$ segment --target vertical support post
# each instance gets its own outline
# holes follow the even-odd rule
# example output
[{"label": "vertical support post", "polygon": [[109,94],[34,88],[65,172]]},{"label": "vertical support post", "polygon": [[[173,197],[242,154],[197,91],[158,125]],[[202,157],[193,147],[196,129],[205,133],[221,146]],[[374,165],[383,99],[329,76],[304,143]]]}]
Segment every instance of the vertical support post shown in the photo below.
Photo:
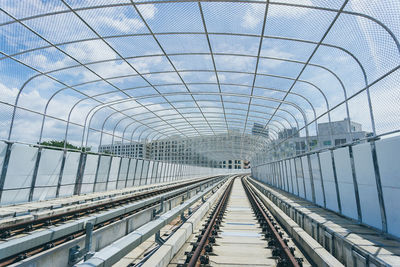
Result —
[{"label": "vertical support post", "polygon": [[[150,166],[150,161],[149,159],[147,166],[146,178],[145,182],[146,186],[148,183],[147,182],[150,174],[148,173],[151,173]],[[152,167],[153,169],[154,165],[154,163]]]},{"label": "vertical support post", "polygon": [[36,160],[32,177],[29,194],[28,200],[29,202],[32,201],[37,177],[39,167],[41,156],[42,151],[42,147],[39,147],[37,153],[37,155]]},{"label": "vertical support post", "polygon": [[93,184],[93,188],[92,192],[95,192],[97,182],[98,178],[98,174],[101,161],[101,159],[102,155],[100,155],[99,154],[98,159],[96,170],[95,179]]},{"label": "vertical support post", "polygon": [[325,189],[323,179],[322,169],[321,168],[320,155],[321,154],[317,153],[318,164],[320,176],[322,189],[323,197],[324,208],[326,208],[326,200]]},{"label": "vertical support post", "polygon": [[86,164],[87,154],[83,152],[81,152],[78,166],[76,178],[74,189],[74,195],[79,195],[81,191],[82,184],[85,167]]},{"label": "vertical support post", "polygon": [[162,175],[162,170],[163,162],[161,161],[160,160],[157,168],[156,178],[157,176],[156,181],[157,179],[158,177],[158,183],[161,183]]},{"label": "vertical support post", "polygon": [[157,164],[155,172],[154,183],[157,183],[158,170],[159,168],[160,162],[156,161],[158,162],[156,162]]},{"label": "vertical support post", "polygon": [[382,231],[386,233],[388,232],[387,220],[383,192],[381,181],[381,178],[379,168],[378,160],[377,158],[376,145],[374,140],[372,140],[371,142],[370,140],[371,147],[372,157],[375,175],[376,185],[377,185],[378,199],[380,208],[382,224]]},{"label": "vertical support post", "polygon": [[120,157],[119,167],[118,169],[117,178],[116,185],[116,189],[118,189],[118,184],[120,180],[120,175],[121,169],[123,158],[124,157]]},{"label": "vertical support post", "polygon": [[334,157],[333,150],[330,150],[331,154],[332,165],[334,178],[335,185],[337,198],[339,213],[342,213],[341,201],[340,196],[338,184],[336,168],[335,163]]},{"label": "vertical support post", "polygon": [[277,186],[276,179],[275,168],[275,164],[273,163],[271,163],[272,173],[272,184],[273,186]]},{"label": "vertical support post", "polygon": [[142,160],[141,169],[140,177],[139,184],[140,185],[142,185],[143,171],[143,169],[145,165],[145,160]]},{"label": "vertical support post", "polygon": [[312,166],[310,156],[311,155],[307,154],[307,159],[309,171],[311,187],[312,193],[311,191],[312,195],[312,199],[313,203],[316,203],[315,191],[314,180],[312,169]]},{"label": "vertical support post", "polygon": [[[149,184],[148,183],[149,174],[150,172],[150,182],[151,184],[152,170],[151,171],[150,169],[150,160],[148,166],[147,170],[147,174],[145,178],[145,185]],[[152,169],[154,168],[154,162],[152,165]]]},{"label": "vertical support post", "polygon": [[359,194],[358,185],[355,167],[354,160],[353,151],[352,146],[349,146],[349,150],[350,164],[351,166],[353,183],[355,195],[357,209],[358,219],[359,222],[362,222],[362,214],[360,200]]},{"label": "vertical support post", "polygon": [[4,188],[4,186],[8,168],[10,158],[11,154],[11,150],[13,143],[9,142],[7,142],[6,152],[0,176],[0,204],[1,202],[2,195]]},{"label": "vertical support post", "polygon": [[294,188],[293,179],[290,163],[290,159],[289,162],[289,172],[287,166],[287,161],[285,161],[285,164],[286,172],[289,177],[290,174],[291,185],[292,193],[291,191],[292,195],[294,192]]},{"label": "vertical support post", "polygon": [[67,152],[64,148],[63,152],[63,156],[62,157],[60,169],[57,185],[56,194],[56,198],[60,197],[59,196],[61,186],[63,175],[64,170],[65,166]]},{"label": "vertical support post", "polygon": [[289,176],[287,170],[286,164],[286,160],[283,160],[282,163],[282,172],[283,172],[286,179],[286,184],[287,192],[291,192],[289,190]]},{"label": "vertical support post", "polygon": [[106,190],[108,190],[108,187],[110,175],[111,168],[114,157],[112,156],[111,155],[110,160],[107,172],[106,186]]},{"label": "vertical support post", "polygon": [[298,196],[300,195],[299,190],[299,185],[298,180],[297,169],[296,158],[291,159],[293,160],[294,171],[295,175],[296,181],[297,194]]},{"label": "vertical support post", "polygon": [[[133,186],[135,186],[135,181],[137,177],[136,176],[138,166],[139,162],[139,159],[136,159],[135,168],[135,170],[133,180]],[[140,180],[140,177],[139,178]]]},{"label": "vertical support post", "polygon": [[300,164],[302,177],[303,179],[303,186],[304,194],[304,198],[307,199],[307,193],[306,189],[305,180],[304,170],[303,163],[301,157],[298,157]]},{"label": "vertical support post", "polygon": [[169,168],[169,164],[167,163],[165,167],[164,175],[164,179],[165,181],[169,181],[168,176]]},{"label": "vertical support post", "polygon": [[131,158],[130,157],[128,161],[127,172],[125,178],[125,184],[124,188],[127,188],[127,185],[129,174],[131,162]]},{"label": "vertical support post", "polygon": [[276,176],[277,180],[278,188],[282,189],[283,190],[281,175],[280,170],[280,165],[279,161],[274,163],[275,167]]},{"label": "vertical support post", "polygon": [[89,253],[91,252],[92,244],[92,238],[93,228],[94,226],[92,222],[88,221],[86,224],[86,228],[85,243],[85,254],[84,259],[85,261],[89,259],[93,256],[93,253]]}]

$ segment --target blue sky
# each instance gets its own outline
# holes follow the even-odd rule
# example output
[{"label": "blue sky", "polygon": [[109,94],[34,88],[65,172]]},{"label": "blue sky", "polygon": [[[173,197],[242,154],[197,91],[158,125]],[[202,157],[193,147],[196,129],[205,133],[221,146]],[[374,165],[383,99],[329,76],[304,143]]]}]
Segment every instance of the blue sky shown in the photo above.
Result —
[{"label": "blue sky", "polygon": [[[0,1],[0,6],[5,12],[0,12],[0,51],[14,59],[0,55],[0,102],[0,139],[6,139],[12,109],[4,103],[14,104],[16,96],[25,82],[39,73],[15,61],[19,61],[49,75],[55,79],[40,75],[26,84],[17,105],[50,116],[44,123],[43,139],[64,139],[67,123],[54,118],[67,119],[72,108],[67,140],[79,145],[87,113],[94,114],[90,126],[107,132],[102,142],[111,142],[111,133],[127,139],[143,137],[154,131],[164,132],[172,128],[184,135],[210,134],[222,132],[226,132],[224,108],[230,129],[242,129],[245,123],[245,115],[249,114],[246,132],[250,132],[253,122],[265,124],[285,95],[336,15],[335,9],[340,8],[342,1],[303,0],[299,1],[274,1],[269,5],[264,33],[262,29],[265,13],[265,3],[205,2],[201,4],[217,71],[215,72],[207,38],[197,2],[157,3],[140,3],[136,5],[141,17],[129,1],[66,1],[71,8],[76,9],[77,16],[70,11],[69,7],[59,1],[26,0],[22,1]],[[400,59],[396,44],[386,30],[368,18],[342,13],[285,100],[296,105],[305,112],[307,122],[314,119],[313,107],[317,116],[327,111],[324,95],[328,98],[330,108],[344,100],[344,86],[348,97],[365,87],[363,74],[358,64],[350,54],[354,55],[364,67],[368,78],[368,82],[372,82],[399,65]],[[399,70],[371,88],[371,96],[378,134],[398,129]],[[398,37],[400,33],[400,4],[396,1],[378,1],[350,0],[344,11],[363,13],[381,21]],[[18,109],[12,139],[35,143],[39,137],[43,116]],[[361,123],[366,131],[371,130],[366,91],[349,101],[350,118]],[[287,127],[296,125],[295,118],[302,127],[305,121],[296,106],[284,103],[270,124],[283,128],[275,119]],[[347,116],[343,105],[331,112],[332,120],[340,120]],[[100,141],[100,132],[90,131],[88,144],[94,146]],[[330,11],[287,6],[291,3],[334,9]],[[261,34],[264,36],[260,52],[256,79],[253,85]],[[114,103],[96,112],[96,107],[100,102]],[[28,17],[61,11],[56,15]],[[254,97],[248,113],[251,91]],[[118,6],[105,8],[101,5],[114,4]],[[21,24],[12,20],[12,16],[21,20]],[[138,127],[142,121],[150,127]],[[142,18],[146,21],[155,38],[151,34]],[[328,121],[326,115],[317,122]],[[89,6],[98,6],[92,9],[84,9]],[[223,92],[222,103],[219,89]],[[293,112],[295,119],[287,113]],[[310,132],[316,131],[311,125]]]}]

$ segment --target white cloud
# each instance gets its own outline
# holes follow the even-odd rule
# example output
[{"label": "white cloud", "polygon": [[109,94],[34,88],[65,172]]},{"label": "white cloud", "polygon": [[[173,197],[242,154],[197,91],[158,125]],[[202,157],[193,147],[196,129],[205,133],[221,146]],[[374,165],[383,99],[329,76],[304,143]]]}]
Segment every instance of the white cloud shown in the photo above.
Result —
[{"label": "white cloud", "polygon": [[[264,15],[265,5],[263,4],[258,4],[254,3],[250,4],[244,13],[242,24],[243,28],[253,29],[259,25],[264,19]],[[300,18],[308,13],[309,9],[305,8],[301,8],[284,6],[270,4],[267,15],[268,18],[271,17]],[[312,0],[301,0],[293,1],[287,0],[283,0],[279,2],[286,3],[294,3],[299,5],[303,5],[312,6]]]},{"label": "white cloud", "polygon": [[7,103],[14,104],[15,100],[16,97],[18,93],[18,89],[16,88],[9,88],[3,84],[1,82],[0,85],[0,101],[3,101]]},{"label": "white cloud", "polygon": [[[268,57],[278,58],[285,59],[289,59],[293,58],[294,55],[288,52],[280,50],[279,47],[271,47],[266,49],[264,48],[261,52],[262,55]],[[261,63],[261,68],[275,68],[284,63],[284,61],[268,59],[263,59],[259,62]]]},{"label": "white cloud", "polygon": [[137,7],[139,11],[146,20],[149,19],[153,19],[157,11],[156,6],[155,8],[154,4],[146,4],[144,5],[137,5]]},{"label": "white cloud", "polygon": [[113,28],[118,31],[123,33],[127,33],[132,31],[132,30],[136,31],[144,27],[144,23],[140,20],[135,18],[128,18],[123,14],[119,14],[119,15],[111,17],[112,16],[101,16],[99,17],[95,20],[97,25],[104,25]]},{"label": "white cloud", "polygon": [[107,44],[100,40],[95,41],[89,41],[67,45],[65,51],[72,56],[77,58],[80,62],[91,62],[109,59],[114,59],[118,56],[109,48]]},{"label": "white cloud", "polygon": [[249,8],[248,7],[243,18],[242,26],[246,28],[248,28],[252,29],[256,28],[261,21],[262,20],[261,16],[257,16],[256,14],[257,14],[264,9],[265,9],[265,6],[264,5],[256,4],[251,4]]}]

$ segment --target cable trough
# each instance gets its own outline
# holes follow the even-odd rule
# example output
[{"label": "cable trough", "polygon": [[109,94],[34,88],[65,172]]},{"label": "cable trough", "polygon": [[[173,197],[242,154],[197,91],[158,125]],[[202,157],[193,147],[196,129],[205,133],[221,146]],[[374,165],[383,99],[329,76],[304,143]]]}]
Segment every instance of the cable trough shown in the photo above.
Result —
[{"label": "cable trough", "polygon": [[[91,205],[91,206],[63,213],[9,226],[0,227],[0,234],[4,241],[0,246],[2,253],[0,260],[0,266],[6,266],[20,261],[60,245],[77,238],[85,235],[85,229],[79,219],[83,217],[93,218],[94,214],[105,214],[104,219],[96,218],[96,223],[92,226],[94,231],[151,207],[157,207],[161,201],[168,201],[182,194],[182,201],[185,196],[189,198],[189,191],[199,186],[208,184],[210,182],[223,179],[223,176],[219,177],[213,177],[171,186],[170,187],[144,192],[116,200],[111,200],[105,203]],[[56,229],[50,227],[55,227],[66,224],[73,224],[77,222],[75,226],[69,228],[74,229],[80,226],[80,230],[71,232],[63,236],[41,244],[18,251],[18,243],[21,239],[21,244],[34,243],[29,241],[23,242],[22,240],[33,236],[37,233],[45,232],[48,229]],[[124,208],[135,203],[139,204],[130,208]],[[158,195],[164,195],[163,199],[159,198],[155,199]],[[128,212],[118,212],[118,209],[120,209]],[[114,217],[112,213],[116,210]],[[108,217],[107,211],[111,214]]]}]

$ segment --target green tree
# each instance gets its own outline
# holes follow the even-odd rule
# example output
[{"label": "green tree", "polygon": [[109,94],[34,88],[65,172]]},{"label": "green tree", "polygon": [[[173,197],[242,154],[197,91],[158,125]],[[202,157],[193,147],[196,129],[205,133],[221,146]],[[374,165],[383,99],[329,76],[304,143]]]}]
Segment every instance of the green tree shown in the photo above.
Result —
[{"label": "green tree", "polygon": [[[67,149],[81,150],[81,149],[81,147],[73,145],[67,142],[66,144],[65,144],[65,140],[61,141],[53,140],[49,141],[45,141],[38,144],[40,145],[57,148],[64,148],[64,144]],[[88,152],[92,149],[89,147],[84,147],[81,151]]]}]

